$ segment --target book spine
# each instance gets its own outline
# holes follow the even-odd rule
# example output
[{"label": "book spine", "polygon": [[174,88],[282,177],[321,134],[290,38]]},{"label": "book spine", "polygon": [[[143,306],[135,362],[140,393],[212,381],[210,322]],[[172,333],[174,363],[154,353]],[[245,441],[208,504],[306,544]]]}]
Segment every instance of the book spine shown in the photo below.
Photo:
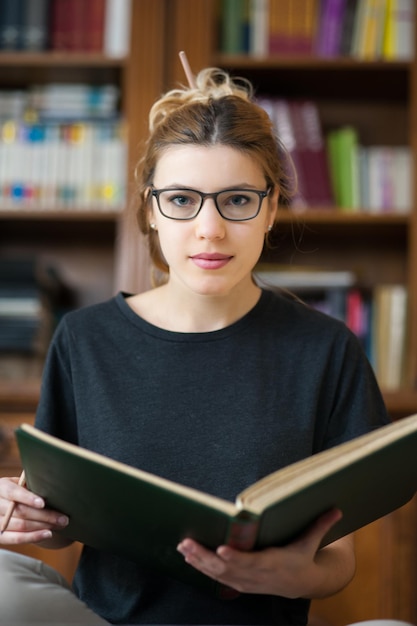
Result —
[{"label": "book spine", "polygon": [[317,105],[313,101],[291,102],[290,109],[294,127],[298,133],[297,143],[300,147],[301,166],[306,187],[305,192],[308,205],[320,206],[324,208],[334,206],[334,203],[327,160],[326,149]]},{"label": "book spine", "polygon": [[268,19],[269,23],[268,44],[268,51],[269,55],[274,55],[287,54],[290,48],[289,39],[289,18],[291,7],[291,0],[270,0],[269,5],[269,15]]},{"label": "book spine", "polygon": [[[245,551],[249,551],[255,547],[259,525],[259,519],[255,516],[242,510],[238,516],[233,519],[230,525],[227,541],[227,545],[235,549]],[[234,599],[240,595],[239,592],[225,585],[218,585],[217,590],[217,597],[224,600]]]},{"label": "book spine", "polygon": [[69,51],[78,52],[84,50],[85,24],[85,6],[83,0],[69,0],[70,4],[68,13],[66,19],[68,31],[67,35],[68,39],[68,44],[67,44]]},{"label": "book spine", "polygon": [[356,12],[357,10],[358,0],[347,0],[345,12],[343,21],[342,30],[340,53],[343,56],[350,56],[351,52],[353,34],[355,19]]},{"label": "book spine", "polygon": [[24,8],[22,38],[22,49],[29,51],[41,51],[47,49],[48,45],[49,29],[49,22],[50,0],[26,0]]},{"label": "book spine", "polygon": [[346,0],[326,0],[322,7],[322,11],[316,49],[318,55],[326,57],[333,57],[339,54],[341,48],[342,28],[345,10],[346,10]]},{"label": "book spine", "polygon": [[317,8],[317,4],[316,0],[291,0],[289,16],[289,52],[296,55],[310,54],[312,48],[313,35],[315,27],[315,16]]},{"label": "book spine", "polygon": [[0,7],[0,50],[5,50],[10,51],[22,49],[23,22],[24,8],[24,0],[2,0]]},{"label": "book spine", "polygon": [[250,5],[249,9],[250,15],[249,48],[249,52],[252,56],[259,57],[266,56],[268,52],[268,32],[269,28],[268,24],[269,6],[269,0],[250,0]]},{"label": "book spine", "polygon": [[131,0],[106,0],[104,24],[104,52],[107,56],[115,58],[121,58],[128,55],[130,50]]},{"label": "book spine", "polygon": [[98,53],[103,52],[104,36],[105,10],[105,0],[89,0],[85,7],[85,27],[84,48],[86,51]]},{"label": "book spine", "polygon": [[53,0],[51,16],[51,29],[50,36],[51,48],[55,51],[62,51],[68,49],[68,42],[69,20],[68,14],[69,12],[69,0]]}]

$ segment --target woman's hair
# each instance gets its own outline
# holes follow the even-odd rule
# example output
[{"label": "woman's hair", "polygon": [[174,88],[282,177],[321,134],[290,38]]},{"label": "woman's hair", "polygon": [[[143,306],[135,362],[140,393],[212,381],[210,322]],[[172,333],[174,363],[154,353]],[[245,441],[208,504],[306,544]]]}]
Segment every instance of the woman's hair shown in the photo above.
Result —
[{"label": "woman's hair", "polygon": [[264,172],[267,187],[279,188],[281,204],[288,202],[291,195],[291,184],[287,172],[290,161],[284,147],[276,135],[273,123],[266,112],[253,101],[253,89],[251,83],[243,78],[234,79],[221,69],[208,68],[201,71],[196,78],[196,86],[192,88],[184,88],[171,90],[161,97],[152,107],[149,117],[149,135],[143,155],[136,169],[137,193],[137,219],[142,233],[148,236],[151,257],[156,268],[165,273],[169,270],[161,252],[157,232],[149,227],[149,203],[151,199],[149,188],[153,182],[155,171],[158,161],[166,149],[173,145],[195,145],[202,146],[225,145],[240,151],[253,158]]}]

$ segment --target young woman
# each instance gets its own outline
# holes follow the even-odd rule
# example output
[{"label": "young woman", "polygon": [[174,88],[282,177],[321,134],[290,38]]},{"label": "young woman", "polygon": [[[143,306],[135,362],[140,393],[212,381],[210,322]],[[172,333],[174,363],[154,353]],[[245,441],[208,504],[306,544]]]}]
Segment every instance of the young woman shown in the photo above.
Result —
[{"label": "young woman", "polygon": [[[278,203],[289,198],[285,152],[277,140],[267,114],[253,102],[250,84],[235,82],[224,72],[209,69],[199,74],[195,88],[171,91],[155,104],[150,114],[150,137],[138,171],[138,219],[141,230],[148,235],[152,258],[161,275],[160,285],[145,293],[130,295],[121,293],[107,302],[67,314],[57,330],[48,354],[36,424],[42,430],[126,463],[230,500],[247,485],[275,470],[387,423],[383,400],[360,344],[344,324],[321,314],[282,293],[262,290],[251,275],[276,218]],[[177,548],[189,565],[241,592],[237,600],[218,600],[180,582],[163,577],[135,563],[85,546],[74,581],[74,594],[60,584],[55,573],[37,562],[2,551],[0,598],[2,616],[25,618],[35,614],[44,623],[61,621],[130,624],[307,624],[310,598],[327,596],[343,588],[353,577],[355,562],[351,536],[319,550],[320,540],[341,514],[330,510],[301,537],[286,547],[246,553],[222,545],[212,552],[186,537]],[[58,512],[45,509],[43,501],[12,479],[0,480],[0,517],[12,500],[18,503],[7,530],[0,537],[2,545],[36,542],[55,548],[65,543],[56,531],[69,521]]]}]

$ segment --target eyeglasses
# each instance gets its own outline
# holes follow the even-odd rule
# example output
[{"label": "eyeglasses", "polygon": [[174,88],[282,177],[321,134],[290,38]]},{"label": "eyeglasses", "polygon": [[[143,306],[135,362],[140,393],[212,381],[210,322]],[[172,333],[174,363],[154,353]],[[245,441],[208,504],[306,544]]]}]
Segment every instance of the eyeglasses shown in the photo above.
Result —
[{"label": "eyeglasses", "polygon": [[263,199],[270,193],[270,187],[266,191],[249,189],[229,189],[211,193],[206,193],[189,188],[179,189],[170,188],[166,189],[156,189],[151,187],[151,195],[155,197],[161,214],[169,219],[178,220],[192,220],[197,216],[207,198],[213,198],[217,210],[224,219],[230,221],[246,221],[255,218],[260,211]]}]

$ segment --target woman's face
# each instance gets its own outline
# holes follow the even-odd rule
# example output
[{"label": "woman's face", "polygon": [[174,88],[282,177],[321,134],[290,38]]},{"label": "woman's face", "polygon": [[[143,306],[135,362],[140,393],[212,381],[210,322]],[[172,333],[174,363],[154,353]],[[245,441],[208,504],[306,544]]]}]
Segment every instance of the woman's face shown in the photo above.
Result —
[{"label": "woman's face", "polygon": [[[217,210],[212,198],[205,199],[202,209],[195,218],[185,221],[179,221],[165,217],[159,211],[156,198],[152,198],[150,218],[158,232],[161,249],[170,269],[169,283],[202,295],[227,295],[235,289],[252,283],[251,273],[260,256],[268,226],[272,224],[276,213],[278,190],[263,200],[259,214],[251,220],[233,222],[224,219]],[[220,145],[206,147],[188,146],[173,146],[163,153],[156,167],[153,187],[158,190],[169,188],[183,189],[188,188],[208,193],[229,189],[243,189],[266,190],[265,176],[258,163],[249,156],[231,147]],[[180,197],[177,201],[181,204],[187,200]]]}]

